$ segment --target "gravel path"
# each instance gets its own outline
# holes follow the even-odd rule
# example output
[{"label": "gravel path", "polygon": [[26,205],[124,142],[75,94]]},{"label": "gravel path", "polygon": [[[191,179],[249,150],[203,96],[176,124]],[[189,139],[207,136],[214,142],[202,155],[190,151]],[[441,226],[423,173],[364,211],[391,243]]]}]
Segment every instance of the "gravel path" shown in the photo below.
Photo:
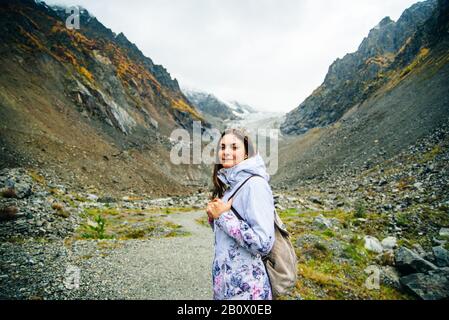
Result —
[{"label": "gravel path", "polygon": [[[198,224],[195,219],[204,216],[204,211],[187,213],[171,214],[165,218],[184,227],[192,235],[180,237],[143,240],[135,240],[119,241],[115,240],[91,241],[77,241],[65,246],[62,241],[47,243],[32,242],[19,244],[5,243],[0,246],[0,253],[4,256],[0,279],[0,296],[4,298],[81,299],[212,299],[211,267],[213,256],[213,232],[209,227]],[[80,286],[75,285],[78,278]]]}]

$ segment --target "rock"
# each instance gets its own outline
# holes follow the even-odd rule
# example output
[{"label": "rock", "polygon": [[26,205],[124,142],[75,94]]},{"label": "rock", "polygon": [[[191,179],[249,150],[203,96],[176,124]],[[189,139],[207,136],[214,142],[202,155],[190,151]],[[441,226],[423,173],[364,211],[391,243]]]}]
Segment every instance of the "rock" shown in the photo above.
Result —
[{"label": "rock", "polygon": [[381,244],[379,240],[377,238],[370,236],[365,236],[364,241],[365,239],[365,249],[369,250],[370,251],[378,253],[382,253],[383,249]]},{"label": "rock", "polygon": [[275,209],[281,211],[285,210],[285,209],[282,205],[278,204],[275,204]]},{"label": "rock", "polygon": [[394,250],[386,250],[377,257],[380,264],[386,266],[394,266],[395,264]]},{"label": "rock", "polygon": [[435,236],[432,240],[434,244],[439,245],[445,245],[447,241],[445,240],[436,239]]},{"label": "rock", "polygon": [[93,194],[87,194],[86,197],[88,200],[93,201],[97,201],[98,197],[97,195]]},{"label": "rock", "polygon": [[441,228],[439,232],[439,237],[441,238],[448,239],[449,241],[449,228]]},{"label": "rock", "polygon": [[388,237],[384,239],[383,239],[381,243],[383,248],[383,249],[388,250],[394,249],[397,245],[397,241],[396,237]]},{"label": "rock", "polygon": [[417,273],[413,274],[400,278],[400,281],[403,286],[411,292],[420,298],[426,300],[436,300],[449,299],[449,268],[442,268],[437,270],[431,271],[427,274],[421,273]]},{"label": "rock", "polygon": [[438,246],[432,248],[435,259],[435,264],[440,267],[449,267],[449,251],[444,248],[443,246]]},{"label": "rock", "polygon": [[422,183],[418,182],[413,185],[416,189],[421,189],[423,185]]},{"label": "rock", "polygon": [[320,198],[321,197],[316,196],[313,196],[309,197],[309,200],[313,203],[321,205],[323,205],[323,203]]},{"label": "rock", "polygon": [[117,202],[117,199],[113,198],[115,197],[109,196],[102,196],[104,197],[99,197],[97,200],[97,202],[104,203],[113,203]]},{"label": "rock", "polygon": [[401,289],[401,284],[399,275],[395,268],[394,268],[390,266],[386,266],[381,268],[380,277],[382,283],[391,287],[395,288],[399,290]]},{"label": "rock", "polygon": [[415,252],[419,254],[419,256],[424,257],[426,254],[425,250],[424,250],[420,244],[413,244],[412,248],[413,248]]},{"label": "rock", "polygon": [[421,273],[438,269],[435,265],[425,260],[421,257],[415,252],[405,247],[401,247],[395,252],[395,256],[396,268],[400,271],[402,275],[407,275],[413,273]]},{"label": "rock", "polygon": [[321,229],[332,228],[334,224],[333,220],[325,218],[321,213],[319,216],[315,217],[314,221],[313,222],[314,225]]}]

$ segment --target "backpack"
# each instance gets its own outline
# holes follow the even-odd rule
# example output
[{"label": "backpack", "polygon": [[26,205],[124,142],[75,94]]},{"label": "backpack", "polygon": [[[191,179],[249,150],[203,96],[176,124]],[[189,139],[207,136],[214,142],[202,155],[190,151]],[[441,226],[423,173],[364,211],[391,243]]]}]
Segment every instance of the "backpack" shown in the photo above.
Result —
[{"label": "backpack", "polygon": [[[297,258],[296,253],[290,239],[290,235],[275,209],[274,216],[275,241],[270,253],[262,258],[268,274],[272,290],[273,299],[275,299],[281,295],[287,294],[290,289],[296,285],[297,277]],[[231,196],[231,200],[244,184],[251,178],[255,176],[263,177],[258,175],[252,175],[243,182]],[[235,208],[231,207],[231,209],[239,220],[245,221],[240,215]]]}]

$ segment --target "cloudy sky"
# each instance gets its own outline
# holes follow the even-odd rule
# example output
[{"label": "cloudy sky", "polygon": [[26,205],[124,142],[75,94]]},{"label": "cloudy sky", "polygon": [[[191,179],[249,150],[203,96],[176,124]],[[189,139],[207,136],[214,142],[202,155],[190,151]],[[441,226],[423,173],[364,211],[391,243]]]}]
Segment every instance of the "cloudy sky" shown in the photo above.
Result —
[{"label": "cloudy sky", "polygon": [[233,100],[248,104],[260,110],[287,112],[299,105],[323,80],[331,63],[336,59],[356,50],[365,36],[386,15],[396,21],[404,10],[418,1],[414,0],[126,0],[47,0],[48,4],[80,5],[86,8],[102,23],[116,33],[122,32],[148,56],[156,63],[165,66],[173,78],[177,78],[181,86],[213,93],[222,99]]}]

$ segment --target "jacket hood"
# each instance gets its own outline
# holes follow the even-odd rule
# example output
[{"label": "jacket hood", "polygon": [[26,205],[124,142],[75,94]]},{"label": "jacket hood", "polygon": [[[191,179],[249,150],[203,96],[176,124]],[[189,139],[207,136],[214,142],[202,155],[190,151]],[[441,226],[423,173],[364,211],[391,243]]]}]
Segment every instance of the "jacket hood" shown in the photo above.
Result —
[{"label": "jacket hood", "polygon": [[224,183],[232,188],[241,181],[252,175],[256,174],[261,176],[268,182],[270,178],[267,172],[265,164],[263,158],[258,154],[241,162],[233,167],[229,168],[223,168],[218,171],[217,175],[220,180]]}]

